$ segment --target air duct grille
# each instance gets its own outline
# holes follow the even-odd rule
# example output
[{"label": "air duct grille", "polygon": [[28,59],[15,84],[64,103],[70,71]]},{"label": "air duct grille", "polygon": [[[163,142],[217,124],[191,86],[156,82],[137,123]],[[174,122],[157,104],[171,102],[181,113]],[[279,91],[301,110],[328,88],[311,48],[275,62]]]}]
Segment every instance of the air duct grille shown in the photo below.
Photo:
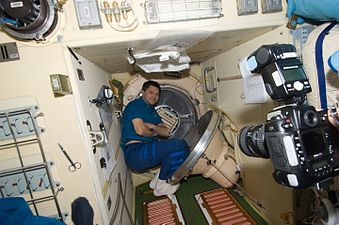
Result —
[{"label": "air duct grille", "polygon": [[160,1],[156,0],[146,0],[145,5],[145,9],[146,19],[148,23],[158,23],[167,22],[184,21],[206,19],[213,18],[217,18],[222,16],[221,11],[222,9],[220,0],[164,0]]},{"label": "air duct grille", "polygon": [[[204,192],[195,196],[197,200],[198,199],[203,201],[199,202],[199,206],[203,209],[204,214],[208,217],[208,220],[213,220],[212,225],[221,225],[225,224],[230,225],[258,225],[256,221],[253,220],[251,216],[247,213],[230,193],[226,189],[221,188],[210,191]],[[204,213],[207,211],[207,214]]]},{"label": "air duct grille", "polygon": [[17,46],[15,42],[11,42],[9,43],[4,43],[0,44],[0,62],[4,62],[18,60],[20,59]]}]

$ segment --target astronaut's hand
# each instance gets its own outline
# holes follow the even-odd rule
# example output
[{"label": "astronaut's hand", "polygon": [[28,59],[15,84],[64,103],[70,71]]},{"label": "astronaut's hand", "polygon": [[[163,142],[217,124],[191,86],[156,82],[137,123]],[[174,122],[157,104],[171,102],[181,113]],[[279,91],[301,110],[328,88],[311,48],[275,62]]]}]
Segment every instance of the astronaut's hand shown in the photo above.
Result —
[{"label": "astronaut's hand", "polygon": [[328,115],[329,115],[328,117],[329,121],[332,125],[338,129],[339,129],[339,103],[336,103],[335,106],[334,106],[329,109],[328,110]]}]

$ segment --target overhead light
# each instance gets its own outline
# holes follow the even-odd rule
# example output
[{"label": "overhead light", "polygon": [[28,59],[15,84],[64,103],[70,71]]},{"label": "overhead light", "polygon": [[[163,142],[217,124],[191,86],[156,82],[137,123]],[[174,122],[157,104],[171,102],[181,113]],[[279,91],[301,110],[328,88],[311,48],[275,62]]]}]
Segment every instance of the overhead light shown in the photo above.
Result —
[{"label": "overhead light", "polygon": [[183,0],[160,0],[162,1],[154,0],[145,0],[145,9],[146,19],[147,23],[158,23],[167,22],[184,21],[206,19],[213,18],[217,18],[223,16],[221,13],[222,8],[221,5],[221,0],[189,0],[191,1]]}]

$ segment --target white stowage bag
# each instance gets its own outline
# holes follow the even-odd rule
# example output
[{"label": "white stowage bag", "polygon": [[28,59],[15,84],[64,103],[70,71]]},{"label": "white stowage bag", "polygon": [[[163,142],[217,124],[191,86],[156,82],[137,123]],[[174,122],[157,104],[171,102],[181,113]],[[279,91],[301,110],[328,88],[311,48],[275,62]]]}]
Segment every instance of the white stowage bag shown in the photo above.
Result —
[{"label": "white stowage bag", "polygon": [[[310,34],[303,48],[302,57],[303,62],[306,74],[308,75],[312,89],[312,92],[308,96],[308,103],[320,109],[321,107],[318,78],[316,58],[316,42],[319,35],[330,23],[325,23],[315,28]],[[339,50],[339,24],[336,24],[325,36],[322,47],[323,55],[323,60],[325,75],[326,85],[327,107],[331,107],[334,103],[338,101],[336,98],[336,93],[339,89],[339,85],[338,74],[331,70],[328,64],[328,60],[330,56],[334,53]]]}]

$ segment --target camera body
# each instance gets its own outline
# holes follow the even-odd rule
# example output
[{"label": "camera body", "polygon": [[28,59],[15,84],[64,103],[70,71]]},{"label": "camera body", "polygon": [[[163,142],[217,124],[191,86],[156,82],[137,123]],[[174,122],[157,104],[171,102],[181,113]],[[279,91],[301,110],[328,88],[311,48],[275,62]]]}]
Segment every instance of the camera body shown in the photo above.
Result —
[{"label": "camera body", "polygon": [[264,137],[267,149],[273,165],[275,169],[273,176],[277,182],[285,186],[296,188],[304,188],[323,181],[330,179],[335,175],[334,148],[332,142],[332,128],[327,119],[327,110],[317,111],[313,106],[305,105],[296,105],[284,106],[274,110],[267,114],[267,119],[264,130]]},{"label": "camera body", "polygon": [[251,156],[265,158],[270,158],[275,170],[273,174],[274,178],[279,184],[290,187],[300,189],[332,180],[332,177],[338,174],[335,157],[335,150],[332,142],[334,129],[327,120],[327,110],[317,111],[314,107],[304,103],[306,99],[306,94],[311,92],[311,87],[300,60],[296,56],[294,45],[286,44],[277,44],[275,45],[263,45],[248,57],[248,67],[251,71],[262,75],[266,90],[272,99],[282,104],[267,114],[266,123],[258,126],[246,126],[241,129],[239,134],[238,143],[240,148],[246,155]]}]

